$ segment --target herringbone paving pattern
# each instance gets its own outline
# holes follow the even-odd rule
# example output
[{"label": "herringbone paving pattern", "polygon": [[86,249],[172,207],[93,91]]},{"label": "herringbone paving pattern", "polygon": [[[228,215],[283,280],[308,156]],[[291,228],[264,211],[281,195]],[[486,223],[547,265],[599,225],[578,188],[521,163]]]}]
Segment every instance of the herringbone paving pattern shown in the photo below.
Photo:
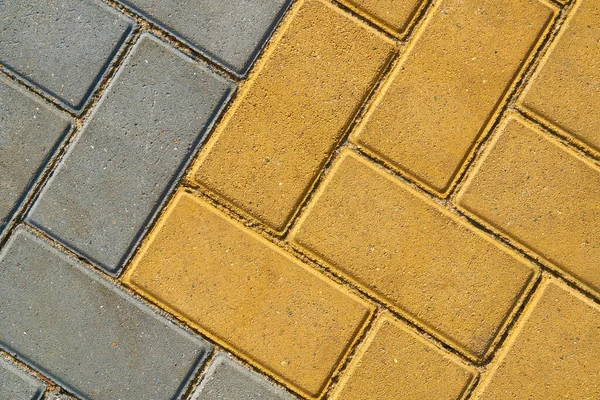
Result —
[{"label": "herringbone paving pattern", "polygon": [[600,3],[593,0],[283,0],[247,1],[45,0],[31,2],[0,0],[0,400],[9,399],[340,399],[600,399]]}]

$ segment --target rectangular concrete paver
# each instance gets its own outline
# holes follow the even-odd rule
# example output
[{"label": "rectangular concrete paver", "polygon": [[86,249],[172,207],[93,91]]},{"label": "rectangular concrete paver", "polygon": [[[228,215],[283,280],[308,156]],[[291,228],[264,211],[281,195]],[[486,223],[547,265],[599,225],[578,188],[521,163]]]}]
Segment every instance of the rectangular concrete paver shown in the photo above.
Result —
[{"label": "rectangular concrete paver", "polygon": [[22,369],[11,363],[0,355],[0,398],[8,400],[40,400],[45,392],[46,386],[43,382],[30,375]]},{"label": "rectangular concrete paver", "polygon": [[83,399],[171,400],[178,397],[210,349],[209,344],[175,325],[98,275],[23,228],[18,228],[0,255],[0,321],[0,347],[48,376]]},{"label": "rectangular concrete paver", "polygon": [[240,76],[245,75],[264,44],[289,4],[291,0],[263,0],[259,1],[209,0],[118,0],[123,4],[133,9],[150,20],[160,25],[191,46]]},{"label": "rectangular concrete paver", "polygon": [[340,2],[344,4],[363,16],[371,20],[385,30],[394,35],[400,35],[404,33],[408,25],[415,14],[418,10],[423,0],[341,0]]},{"label": "rectangular concrete paver", "polygon": [[598,306],[580,294],[574,292],[565,285],[549,279],[541,285],[540,291],[532,301],[533,310],[526,315],[506,345],[503,352],[489,369],[489,373],[484,378],[478,394],[473,399],[490,400],[521,399],[537,400],[558,399],[596,399],[600,398],[600,317],[600,310]]},{"label": "rectangular concrete paver", "polygon": [[221,400],[225,399],[246,400],[292,400],[296,398],[279,388],[278,388],[263,377],[243,366],[226,355],[220,352],[214,359],[205,374],[200,385],[190,400]]},{"label": "rectangular concrete paver", "polygon": [[299,1],[282,37],[273,39],[275,44],[266,52],[264,63],[257,67],[257,74],[245,85],[236,102],[203,151],[198,161],[193,179],[210,191],[260,220],[274,230],[282,231],[333,149],[394,51],[394,45],[382,35],[323,0]]},{"label": "rectangular concrete paver", "polygon": [[318,274],[258,235],[250,231],[191,194],[181,191],[176,196],[124,276],[124,282],[187,321],[239,355],[267,370],[308,396],[317,397],[369,315],[371,308],[345,290]]},{"label": "rectangular concrete paver", "polygon": [[499,127],[489,149],[457,197],[458,205],[518,241],[561,269],[581,280],[596,291],[600,291],[600,169],[564,147],[548,135],[533,128],[519,118],[510,117]]},{"label": "rectangular concrete paver", "polygon": [[411,188],[350,151],[345,151],[332,169],[291,234],[291,240],[297,245],[313,254],[376,296],[473,357],[482,358],[514,309],[534,274],[532,266],[502,248]]},{"label": "rectangular concrete paver", "polygon": [[75,111],[80,111],[100,81],[111,61],[120,50],[124,42],[134,27],[134,22],[124,15],[115,11],[99,0],[71,0],[35,1],[5,0],[0,4],[3,14],[0,18],[0,63],[1,67],[33,83],[62,102],[67,107]]},{"label": "rectangular concrete paver", "polygon": [[408,329],[388,315],[383,315],[377,322],[340,380],[337,384],[332,398],[338,400],[411,400],[420,399],[453,400],[460,399],[475,377],[475,370],[458,361],[458,358],[434,346]]},{"label": "rectangular concrete paver", "polygon": [[598,21],[600,13],[600,2],[593,0],[578,1],[555,44],[549,54],[547,61],[543,64],[538,74],[533,78],[525,95],[523,105],[565,130],[578,139],[600,152],[600,87],[600,25]]},{"label": "rectangular concrete paver", "polygon": [[69,150],[27,217],[27,221],[111,273],[117,273],[184,167],[234,89],[233,84],[205,67],[191,60],[175,49],[150,35],[143,34],[88,123],[78,137],[77,141]]},{"label": "rectangular concrete paver", "polygon": [[0,78],[0,173],[1,177],[0,188],[0,236],[13,215],[21,205],[29,190],[52,155],[71,127],[71,122],[67,116],[54,110],[6,79]]},{"label": "rectangular concrete paver", "polygon": [[441,0],[431,11],[430,17],[414,38],[353,139],[358,144],[440,194],[446,194],[457,172],[482,132],[497,109],[518,72],[541,37],[553,14],[553,10],[537,0]]}]

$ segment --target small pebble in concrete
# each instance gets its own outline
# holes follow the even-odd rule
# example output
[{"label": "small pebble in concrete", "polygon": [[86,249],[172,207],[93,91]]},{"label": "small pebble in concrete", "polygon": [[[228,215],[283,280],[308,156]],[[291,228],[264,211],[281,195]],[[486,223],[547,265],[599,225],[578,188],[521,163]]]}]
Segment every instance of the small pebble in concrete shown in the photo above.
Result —
[{"label": "small pebble in concrete", "polygon": [[26,194],[33,184],[60,142],[71,127],[71,122],[66,115],[55,111],[7,79],[0,78],[0,168],[2,179],[0,186],[0,235],[25,198]]},{"label": "small pebble in concrete", "polygon": [[226,399],[247,400],[290,400],[295,399],[295,397],[275,386],[265,378],[234,361],[224,353],[220,353],[215,358],[206,372],[192,400],[222,400]]},{"label": "small pebble in concrete", "polygon": [[289,4],[291,0],[268,0],[254,1],[222,0],[218,1],[210,0],[119,0],[125,5],[131,8],[146,18],[163,27],[192,47],[206,55],[238,75],[245,75],[264,44]]},{"label": "small pebble in concrete", "polygon": [[134,22],[127,17],[117,12],[99,0],[76,0],[30,1],[8,0],[0,3],[2,14],[0,18],[0,30],[2,37],[0,41],[0,63],[2,68],[36,85],[47,93],[59,99],[70,109],[77,111],[83,107],[132,30]]},{"label": "small pebble in concrete", "polygon": [[209,344],[172,323],[117,287],[22,227],[18,227],[7,243],[0,257],[0,347],[49,377],[70,392],[83,399],[106,400],[122,399],[133,400],[175,400],[183,391],[210,349]]},{"label": "small pebble in concrete", "polygon": [[46,387],[44,383],[28,374],[22,369],[18,367],[0,355],[0,398],[11,400],[36,400],[41,399]]},{"label": "small pebble in concrete", "polygon": [[85,128],[60,164],[55,175],[43,191],[26,220],[76,252],[113,274],[117,273],[175,182],[234,88],[234,84],[149,34],[143,34]]}]

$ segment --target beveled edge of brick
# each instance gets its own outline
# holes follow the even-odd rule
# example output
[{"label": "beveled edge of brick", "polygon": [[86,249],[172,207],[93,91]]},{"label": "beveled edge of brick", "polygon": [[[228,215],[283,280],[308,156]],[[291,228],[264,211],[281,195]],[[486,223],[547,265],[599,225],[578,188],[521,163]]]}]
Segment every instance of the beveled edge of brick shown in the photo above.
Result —
[{"label": "beveled edge of brick", "polygon": [[124,21],[128,26],[102,66],[99,73],[93,80],[84,96],[78,104],[71,104],[49,89],[23,75],[7,65],[0,64],[0,68],[3,72],[22,83],[54,104],[64,108],[76,116],[81,117],[87,107],[93,100],[94,94],[98,92],[102,83],[110,74],[118,59],[128,52],[127,43],[134,38],[136,32],[139,28],[139,24],[128,16],[111,7],[102,0],[93,3]]},{"label": "beveled edge of brick", "polygon": [[600,287],[596,288],[575,274],[562,268],[560,264],[547,257],[543,256],[523,241],[519,240],[504,230],[496,226],[465,205],[461,203],[462,198],[477,175],[479,170],[495,147],[495,145],[502,136],[507,125],[512,121],[519,123],[531,130],[543,139],[561,150],[566,152],[574,158],[600,173],[600,166],[588,159],[583,157],[575,150],[551,135],[545,132],[539,127],[524,118],[514,111],[510,111],[505,114],[500,122],[492,133],[492,136],[485,146],[482,153],[475,158],[472,168],[468,172],[466,178],[457,188],[450,201],[457,209],[504,241],[508,242],[533,259],[584,291],[593,293],[596,297],[600,297]]},{"label": "beveled edge of brick", "polygon": [[[15,230],[7,242],[0,251],[0,262],[4,259],[11,244],[16,241],[18,235],[26,235],[53,253],[70,267],[77,270],[94,281],[142,312],[147,314],[164,325],[170,326],[184,334],[192,341],[199,345],[202,350],[198,351],[198,355],[192,364],[186,378],[179,384],[177,395],[173,400],[178,400],[184,397],[186,388],[190,387],[201,368],[206,362],[214,348],[212,343],[194,332],[182,323],[173,319],[166,313],[151,306],[112,281],[99,272],[91,268],[80,260],[62,250],[58,245],[47,238],[42,237],[26,224],[21,223]],[[39,371],[61,387],[66,388],[77,396],[87,398],[78,389],[51,372],[38,367],[33,360],[20,356],[18,352],[10,347],[3,345],[0,339],[0,348],[34,370]]]},{"label": "beveled edge of brick", "polygon": [[359,365],[363,357],[370,348],[373,341],[379,332],[382,326],[387,323],[406,333],[416,340],[439,354],[470,374],[471,377],[463,389],[460,399],[464,398],[478,382],[479,372],[475,367],[467,363],[459,357],[438,345],[417,332],[413,327],[403,323],[385,310],[383,313],[379,315],[371,328],[367,333],[364,341],[360,344],[356,353],[352,358],[340,379],[332,390],[331,399],[338,400],[341,392],[346,384],[350,379]]},{"label": "beveled edge of brick", "polygon": [[[528,95],[544,70],[556,49],[560,44],[563,36],[565,36],[571,22],[577,15],[577,13],[584,0],[575,2],[569,10],[566,18],[562,25],[535,67],[533,74],[529,77],[516,101],[516,107],[524,114],[538,123],[554,132],[566,141],[575,147],[580,149],[593,157],[600,162],[600,148],[595,148],[584,139],[577,136],[568,129],[557,122],[552,122],[552,117],[537,108],[527,100]],[[570,0],[553,0],[563,4],[563,7],[567,7],[571,2]],[[548,2],[552,0],[544,0]]]},{"label": "beveled edge of brick", "polygon": [[573,289],[569,285],[554,277],[544,274],[540,284],[515,324],[508,334],[506,341],[498,351],[488,367],[482,372],[480,380],[473,392],[472,398],[477,399],[482,394],[493,379],[496,372],[509,353],[525,327],[529,321],[532,314],[550,286],[555,286],[593,308],[600,312],[600,306],[589,298]]},{"label": "beveled edge of brick", "polygon": [[551,31],[554,21],[558,18],[559,8],[548,0],[535,0],[549,9],[550,14],[541,33],[534,42],[523,62],[516,69],[510,84],[499,98],[492,112],[488,117],[485,123],[452,175],[448,177],[447,181],[443,187],[437,187],[424,179],[417,174],[408,170],[398,163],[372,149],[359,138],[378,107],[385,98],[388,91],[401,71],[404,64],[421,38],[434,17],[435,13],[441,6],[444,1],[434,1],[429,8],[425,10],[425,14],[407,43],[401,50],[400,56],[390,74],[388,75],[360,120],[349,137],[349,141],[354,144],[366,154],[424,190],[441,199],[446,199],[455,191],[461,176],[468,168],[470,163],[477,154],[478,148],[482,145],[507,106],[512,93],[520,87],[520,82],[525,76],[530,65],[536,58],[536,52],[541,48],[544,41]]},{"label": "beveled edge of brick", "polygon": [[18,376],[28,383],[30,383],[32,387],[37,387],[36,393],[34,395],[30,400],[40,400],[43,398],[44,394],[47,389],[47,385],[46,383],[30,373],[20,366],[5,356],[0,352],[0,368],[4,367],[8,370],[14,374]]},{"label": "beveled edge of brick", "polygon": [[[325,390],[328,386],[357,342],[367,326],[367,321],[375,314],[375,306],[370,303],[346,287],[328,278],[285,251],[259,234],[251,230],[205,201],[183,188],[178,188],[165,208],[166,210],[144,240],[137,253],[120,279],[123,284],[149,301],[159,307],[202,334],[202,335],[256,368],[260,372],[282,384],[294,391],[310,399],[319,399],[325,395]],[[239,348],[223,340],[216,334],[210,331],[197,322],[189,318],[180,310],[155,294],[136,284],[132,276],[147,251],[153,244],[157,234],[161,231],[178,203],[184,195],[212,213],[225,220],[236,228],[241,230],[256,240],[275,251],[328,285],[332,288],[342,293],[364,307],[364,318],[358,325],[357,330],[341,355],[328,378],[317,393],[310,393],[293,382],[272,371]]]},{"label": "beveled edge of brick", "polygon": [[[314,259],[335,275],[350,281],[361,292],[366,293],[392,310],[444,343],[455,349],[473,362],[478,363],[485,361],[492,355],[525,299],[534,286],[537,279],[541,273],[538,267],[517,252],[489,236],[485,233],[469,224],[457,215],[391,174],[391,173],[351,149],[343,149],[314,195],[314,197],[306,207],[289,234],[288,241],[291,247],[303,254],[308,253],[310,259]],[[474,352],[461,344],[450,336],[432,327],[401,308],[385,296],[378,293],[349,274],[343,271],[332,261],[322,254],[297,240],[296,237],[305,221],[333,178],[337,169],[346,157],[351,157],[384,177],[393,184],[402,187],[412,195],[432,207],[475,234],[504,253],[517,260],[524,268],[529,270],[528,282],[516,296],[516,300],[490,340],[485,351],[481,353]]]},{"label": "beveled edge of brick", "polygon": [[[203,162],[209,155],[238,109],[248,94],[253,88],[254,82],[259,77],[261,72],[269,62],[271,56],[287,33],[296,16],[307,1],[319,2],[328,7],[352,20],[357,24],[369,30],[391,46],[391,51],[387,61],[388,65],[397,51],[398,45],[387,36],[338,5],[334,5],[331,0],[295,0],[291,6],[255,63],[246,80],[240,83],[236,98],[232,101],[208,139],[193,161],[184,179],[204,194],[217,202],[224,203],[226,207],[248,220],[257,222],[268,232],[275,236],[281,236],[286,230],[301,206],[317,183],[323,167],[334,154],[339,143],[335,144],[321,167],[320,171],[313,177],[282,223],[278,225],[254,215],[238,204],[236,200],[222,194],[195,177]],[[363,96],[362,101],[346,123],[343,130],[347,132],[352,127],[352,123],[358,115],[370,93],[376,89],[377,83],[375,81]],[[386,64],[380,68],[384,69]]]}]

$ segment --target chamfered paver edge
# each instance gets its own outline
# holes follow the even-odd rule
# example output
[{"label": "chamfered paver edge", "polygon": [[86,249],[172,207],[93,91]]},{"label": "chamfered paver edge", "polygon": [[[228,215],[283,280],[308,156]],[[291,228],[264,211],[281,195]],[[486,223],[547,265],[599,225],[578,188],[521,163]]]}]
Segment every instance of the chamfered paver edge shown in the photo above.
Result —
[{"label": "chamfered paver edge", "polygon": [[40,400],[44,394],[46,388],[46,384],[6,358],[0,352],[0,396],[9,400]]}]

